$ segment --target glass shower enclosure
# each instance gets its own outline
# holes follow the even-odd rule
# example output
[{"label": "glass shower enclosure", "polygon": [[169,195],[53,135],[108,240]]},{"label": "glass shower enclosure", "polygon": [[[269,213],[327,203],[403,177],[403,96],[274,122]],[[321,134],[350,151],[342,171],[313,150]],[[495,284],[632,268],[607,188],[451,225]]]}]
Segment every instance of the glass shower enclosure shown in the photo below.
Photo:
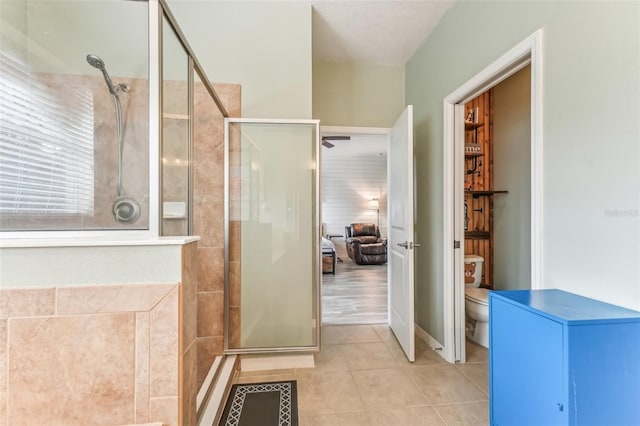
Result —
[{"label": "glass shower enclosure", "polygon": [[320,226],[318,161],[319,155],[319,122],[315,120],[260,120],[227,118],[225,122],[225,165],[227,181],[225,197],[226,211],[226,304],[227,330],[225,334],[225,349],[228,353],[305,350],[319,347],[320,321],[319,287],[320,283]]}]

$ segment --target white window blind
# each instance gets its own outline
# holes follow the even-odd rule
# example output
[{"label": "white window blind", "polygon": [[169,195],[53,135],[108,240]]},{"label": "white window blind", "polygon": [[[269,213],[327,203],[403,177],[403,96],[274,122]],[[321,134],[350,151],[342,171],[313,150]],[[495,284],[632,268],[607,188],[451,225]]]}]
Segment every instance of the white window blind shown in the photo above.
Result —
[{"label": "white window blind", "polygon": [[53,90],[31,76],[25,66],[2,51],[0,55],[0,214],[57,215],[74,214],[93,215],[94,205],[94,138],[93,95],[89,88],[70,85]]}]

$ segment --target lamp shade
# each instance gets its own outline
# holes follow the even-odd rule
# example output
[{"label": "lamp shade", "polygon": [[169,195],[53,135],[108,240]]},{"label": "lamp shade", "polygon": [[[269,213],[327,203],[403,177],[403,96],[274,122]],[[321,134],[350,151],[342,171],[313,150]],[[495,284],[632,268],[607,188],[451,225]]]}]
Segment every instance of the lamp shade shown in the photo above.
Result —
[{"label": "lamp shade", "polygon": [[378,210],[379,208],[379,200],[377,199],[373,199],[368,201],[368,208],[372,210]]}]

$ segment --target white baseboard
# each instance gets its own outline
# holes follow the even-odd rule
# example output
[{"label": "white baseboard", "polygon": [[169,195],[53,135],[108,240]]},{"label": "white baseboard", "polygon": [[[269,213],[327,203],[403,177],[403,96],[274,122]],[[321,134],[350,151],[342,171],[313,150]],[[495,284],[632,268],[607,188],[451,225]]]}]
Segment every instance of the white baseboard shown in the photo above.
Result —
[{"label": "white baseboard", "polygon": [[307,353],[303,354],[285,354],[265,355],[261,354],[251,355],[241,355],[241,371],[252,371],[271,370],[284,369],[307,368],[313,368],[315,365],[313,353]]},{"label": "white baseboard", "polygon": [[444,345],[441,344],[434,338],[417,324],[415,324],[415,335],[428,345],[439,355],[446,360],[445,356],[445,350]]}]

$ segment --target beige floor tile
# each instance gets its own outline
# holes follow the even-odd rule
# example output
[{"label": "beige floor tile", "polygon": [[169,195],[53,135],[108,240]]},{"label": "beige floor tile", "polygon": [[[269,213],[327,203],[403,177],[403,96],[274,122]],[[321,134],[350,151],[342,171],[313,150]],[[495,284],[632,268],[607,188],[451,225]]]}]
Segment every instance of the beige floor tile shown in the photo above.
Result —
[{"label": "beige floor tile", "polygon": [[482,401],[487,399],[487,395],[464,375],[453,365],[428,365],[424,366],[407,367],[405,370],[418,386],[427,398],[433,403],[448,403],[463,402]]},{"label": "beige floor tile", "polygon": [[397,361],[384,343],[380,342],[374,343],[365,343],[341,345],[342,352],[351,370],[360,370],[397,367]]},{"label": "beige floor tile", "polygon": [[442,419],[432,407],[428,406],[392,409],[368,411],[370,426],[419,426],[446,425]]},{"label": "beige floor tile", "polygon": [[418,388],[405,373],[402,368],[391,368],[385,369],[352,371],[352,374],[363,401],[367,409],[394,408],[427,405],[429,402],[423,395]]},{"label": "beige floor tile", "polygon": [[356,343],[377,342],[382,341],[370,325],[345,325],[341,326],[322,326],[323,340],[323,344],[341,344]]},{"label": "beige floor tile", "polygon": [[488,369],[488,363],[466,363],[464,364],[457,364],[456,368],[460,371],[466,376],[475,384],[488,394],[488,382],[489,378]]},{"label": "beige floor tile", "polygon": [[465,403],[441,405],[434,406],[434,408],[445,421],[447,425],[469,425],[480,426],[489,425],[489,415],[488,402],[475,402],[471,403]]},{"label": "beige floor tile", "polygon": [[306,369],[298,369],[297,372],[299,373],[307,371],[313,371],[317,372],[326,371],[348,371],[349,367],[347,361],[342,352],[342,345],[323,345],[322,350],[314,354],[315,366],[314,368]]},{"label": "beige floor tile", "polygon": [[466,338],[466,363],[475,362],[488,362],[489,358],[488,349],[483,347],[472,341]]},{"label": "beige floor tile", "polygon": [[415,339],[415,363],[410,363],[403,350],[397,341],[391,342],[385,342],[385,343],[399,363],[406,365],[423,365],[446,364],[446,361],[435,351],[423,341],[417,338]]},{"label": "beige floor tile", "polygon": [[366,411],[361,411],[359,412],[344,413],[313,416],[308,418],[306,425],[311,426],[370,426],[369,418]]},{"label": "beige floor tile", "polygon": [[311,415],[328,414],[351,411],[358,411],[365,410],[352,376],[349,372],[327,372],[321,373],[307,372],[298,376],[297,390],[298,392],[298,403],[300,415]]},{"label": "beige floor tile", "polygon": [[395,337],[388,324],[373,324],[371,326],[383,342],[397,342]]}]

